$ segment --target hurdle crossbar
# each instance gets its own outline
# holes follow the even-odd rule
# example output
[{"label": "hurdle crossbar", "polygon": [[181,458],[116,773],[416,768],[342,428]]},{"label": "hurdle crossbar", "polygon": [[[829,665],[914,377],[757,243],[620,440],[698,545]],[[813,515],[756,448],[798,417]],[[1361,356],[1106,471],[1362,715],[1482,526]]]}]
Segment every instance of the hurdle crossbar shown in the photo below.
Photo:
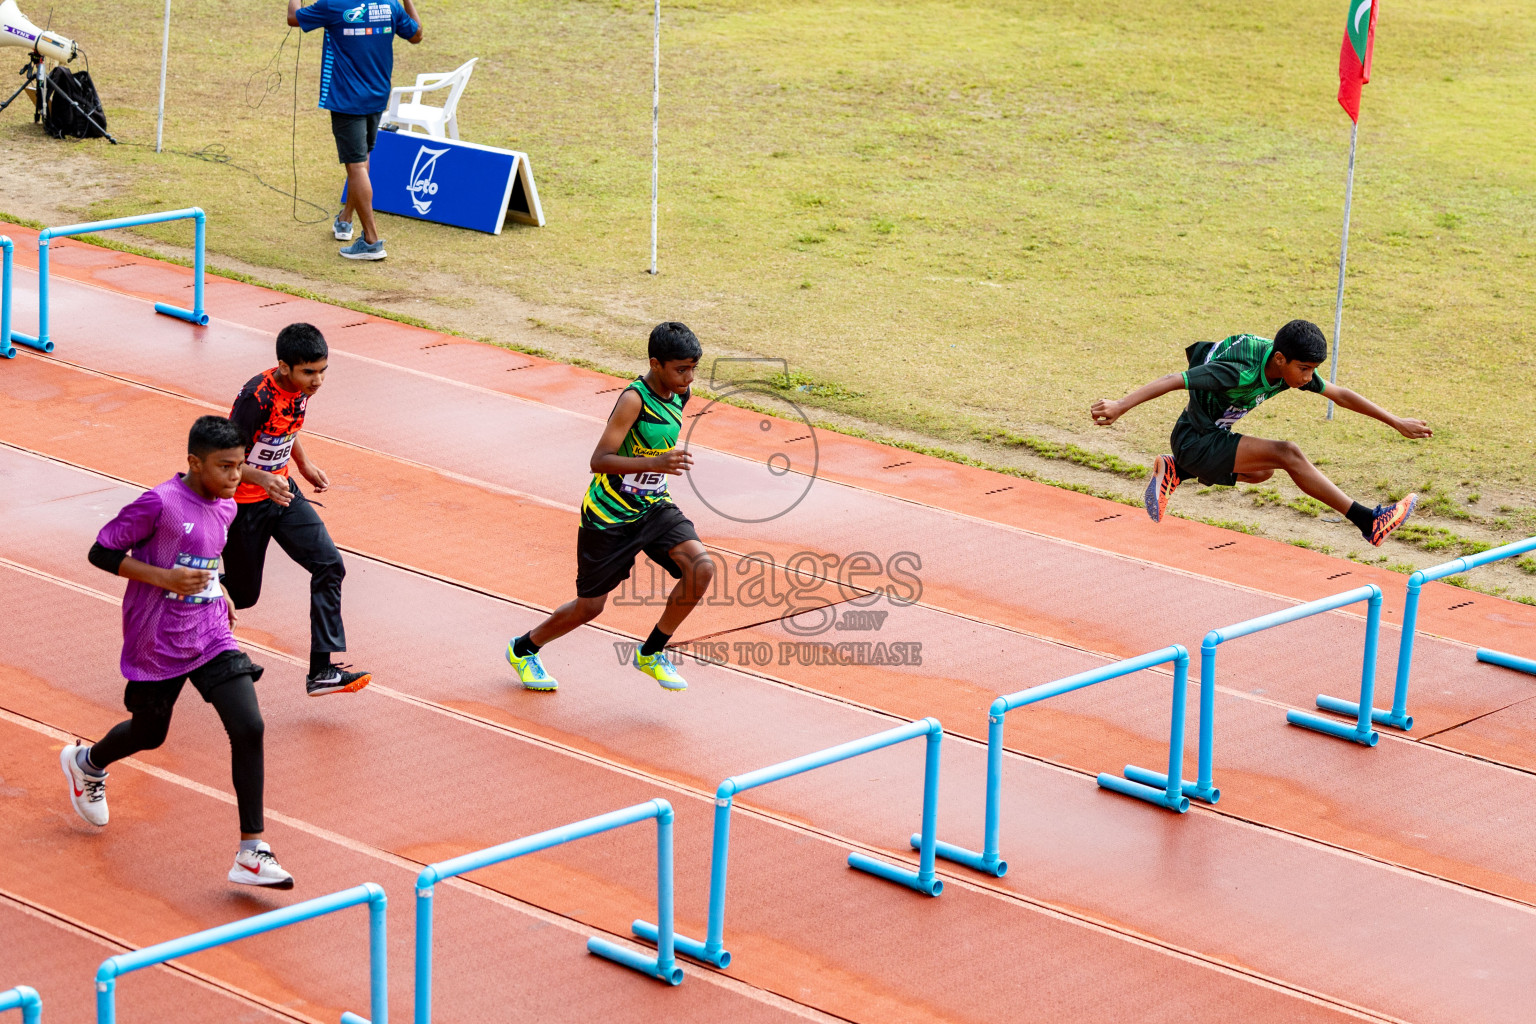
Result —
[{"label": "hurdle crossbar", "polygon": [[[847,865],[934,897],[942,892],[943,882],[935,876],[935,839],[942,725],[934,718],[924,719],[722,781],[716,792],[707,936],[704,942],[681,935],[675,937],[676,950],[692,958],[725,969],[733,958],[723,945],[723,934],[731,813],[735,794],[919,737],[926,737],[921,853],[918,871],[911,871],[854,851],[848,854]],[[657,942],[658,926],[639,919],[631,924],[634,935],[651,942]]]},{"label": "hurdle crossbar", "polygon": [[[1408,581],[1392,707],[1389,711],[1371,708],[1371,720],[1404,731],[1412,730],[1413,718],[1407,712],[1407,701],[1417,627],[1417,621],[1421,592],[1424,584],[1495,562],[1517,556],[1536,549],[1536,536],[1466,556],[1412,573]],[[1320,694],[1316,699],[1318,708],[1353,716],[1359,713],[1359,704]],[[1480,650],[1478,660],[1500,663],[1491,658],[1483,658]]]},{"label": "hurdle crossbar", "polygon": [[127,973],[366,903],[369,910],[370,997],[371,1018],[366,1019],[349,1012],[342,1012],[340,1024],[387,1024],[387,980],[386,897],[384,890],[374,883],[366,883],[352,888],[192,934],[138,950],[110,957],[103,961],[96,974],[97,1024],[116,1024],[115,992],[117,979]]},{"label": "hurdle crossbar", "polygon": [[27,986],[17,986],[11,989],[0,992],[0,1012],[15,1009],[21,1009],[23,1024],[41,1024],[41,1001],[37,991]]},{"label": "hurdle crossbar", "polygon": [[657,893],[660,936],[657,956],[647,956],[597,936],[588,938],[587,948],[591,952],[674,986],[681,984],[684,972],[676,965],[673,947],[673,807],[663,798],[645,802],[426,866],[416,880],[416,907],[415,1024],[431,1024],[434,903],[434,887],[438,882],[489,866],[652,818],[657,822]]},{"label": "hurdle crossbar", "polygon": [[202,209],[194,207],[185,209],[55,227],[45,228],[38,235],[38,332],[35,337],[15,330],[11,335],[14,340],[45,352],[54,351],[50,335],[49,264],[50,243],[52,239],[109,230],[187,219],[195,221],[193,308],[189,310],[164,302],[154,303],[154,311],[200,326],[208,325],[209,319],[204,307],[206,216]]},{"label": "hurdle crossbar", "polygon": [[[1178,781],[1157,789],[1129,779],[1101,772],[1097,785],[1183,814],[1190,804],[1183,791],[1182,769],[1184,754],[1187,679],[1189,658],[1186,648],[1177,644],[995,699],[989,709],[985,811],[983,848],[980,853],[939,840],[935,845],[937,855],[995,877],[1003,877],[1009,866],[1000,856],[1000,813],[1005,717],[1008,711],[1164,664],[1174,664],[1168,777]],[[914,835],[909,842],[918,847],[921,837]]]},{"label": "hurdle crossbar", "polygon": [[[1222,643],[1364,601],[1368,603],[1367,628],[1362,670],[1361,701],[1369,709],[1373,700],[1381,600],[1381,590],[1373,584],[1210,631],[1204,638],[1201,649],[1200,708],[1198,773],[1195,785],[1182,787],[1186,795],[1214,805],[1220,798],[1220,790],[1213,784],[1213,744],[1217,649]],[[1380,737],[1370,726],[1370,717],[1362,715],[1354,729],[1331,719],[1298,711],[1288,711],[1288,723],[1374,747]],[[1168,784],[1168,776],[1127,765],[1125,773],[1129,779],[1162,789]]]}]

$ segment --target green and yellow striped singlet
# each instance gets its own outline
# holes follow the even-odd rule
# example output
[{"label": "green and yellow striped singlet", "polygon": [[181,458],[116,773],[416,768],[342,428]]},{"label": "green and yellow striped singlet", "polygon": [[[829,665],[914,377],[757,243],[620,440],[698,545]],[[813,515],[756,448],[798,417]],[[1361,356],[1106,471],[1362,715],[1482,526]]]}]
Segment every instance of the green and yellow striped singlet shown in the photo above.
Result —
[{"label": "green and yellow striped singlet", "polygon": [[[625,474],[594,474],[582,503],[581,527],[591,529],[609,529],[638,519],[658,503],[670,501],[667,488],[667,475],[659,472]],[[616,453],[620,457],[647,457],[661,454],[675,448],[680,432],[682,412],[689,393],[675,394],[669,399],[659,398],[642,379],[637,379],[624,390],[635,390],[643,401],[640,415],[626,434]]]}]

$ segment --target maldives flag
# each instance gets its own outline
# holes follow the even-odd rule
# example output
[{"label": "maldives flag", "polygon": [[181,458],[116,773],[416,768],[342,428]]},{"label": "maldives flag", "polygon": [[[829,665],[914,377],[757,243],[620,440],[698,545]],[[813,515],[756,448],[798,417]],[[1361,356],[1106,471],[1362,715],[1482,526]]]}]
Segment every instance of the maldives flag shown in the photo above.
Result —
[{"label": "maldives flag", "polygon": [[1376,23],[1376,0],[1349,0],[1349,13],[1340,53],[1338,101],[1354,122],[1358,122],[1359,108],[1362,85],[1369,82]]}]

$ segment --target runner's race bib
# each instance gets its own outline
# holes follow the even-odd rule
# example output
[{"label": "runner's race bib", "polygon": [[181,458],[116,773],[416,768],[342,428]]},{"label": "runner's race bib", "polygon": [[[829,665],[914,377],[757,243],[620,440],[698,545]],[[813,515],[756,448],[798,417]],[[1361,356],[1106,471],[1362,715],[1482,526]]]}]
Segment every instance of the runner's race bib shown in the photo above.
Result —
[{"label": "runner's race bib", "polygon": [[285,467],[289,461],[297,434],[277,435],[259,431],[255,437],[254,442],[246,458],[246,463],[269,472],[275,472]]},{"label": "runner's race bib", "polygon": [[621,489],[624,493],[644,497],[660,497],[667,494],[667,485],[666,474],[658,471],[648,471],[639,473],[626,474],[621,479]]},{"label": "runner's race bib", "polygon": [[210,603],[223,598],[218,575],[218,557],[208,558],[182,553],[177,555],[176,566],[210,571],[211,575],[203,590],[191,596],[186,596],[170,591],[166,591],[167,598],[183,602],[198,604]]}]

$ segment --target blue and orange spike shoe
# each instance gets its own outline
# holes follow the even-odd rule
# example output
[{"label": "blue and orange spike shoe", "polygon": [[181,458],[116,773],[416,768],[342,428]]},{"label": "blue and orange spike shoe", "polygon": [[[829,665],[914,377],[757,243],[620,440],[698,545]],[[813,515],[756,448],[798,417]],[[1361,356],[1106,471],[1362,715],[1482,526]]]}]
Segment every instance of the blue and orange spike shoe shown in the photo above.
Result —
[{"label": "blue and orange spike shoe", "polygon": [[537,691],[555,691],[559,685],[554,677],[550,676],[544,668],[538,655],[518,656],[514,653],[513,642],[509,642],[506,649],[506,656],[509,663],[517,672],[525,689]]},{"label": "blue and orange spike shoe", "polygon": [[1379,505],[1374,509],[1371,530],[1365,537],[1373,546],[1379,546],[1394,531],[1406,522],[1416,507],[1417,493],[1410,493],[1395,504],[1387,505]]},{"label": "blue and orange spike shoe", "polygon": [[675,692],[686,690],[688,685],[678,673],[664,650],[652,655],[641,654],[637,648],[633,662],[635,668],[656,680],[664,689]]},{"label": "blue and orange spike shoe", "polygon": [[1152,475],[1147,485],[1144,495],[1144,506],[1149,517],[1154,522],[1160,522],[1166,513],[1172,494],[1181,482],[1174,459],[1170,456],[1162,455],[1155,460]]}]

